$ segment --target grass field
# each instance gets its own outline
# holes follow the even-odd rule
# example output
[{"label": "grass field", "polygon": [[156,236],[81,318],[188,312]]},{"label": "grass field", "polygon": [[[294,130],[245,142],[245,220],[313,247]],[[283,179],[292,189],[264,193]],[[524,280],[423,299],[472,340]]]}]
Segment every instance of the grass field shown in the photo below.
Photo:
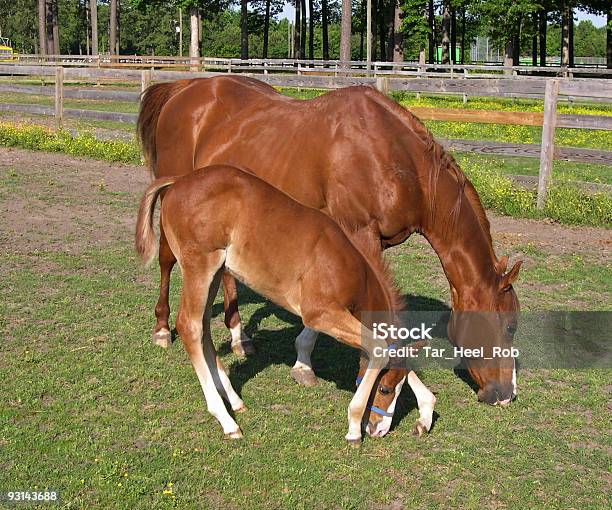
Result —
[{"label": "grass field", "polygon": [[[247,331],[255,340],[259,354],[242,361],[229,352],[220,303],[216,303],[213,334],[231,378],[249,410],[236,418],[246,435],[241,442],[224,441],[218,424],[206,411],[199,385],[180,342],[166,352],[149,344],[158,277],[156,271],[140,268],[133,252],[131,235],[137,202],[148,177],[142,169],[65,156],[0,148],[1,251],[0,288],[4,297],[0,302],[0,376],[3,382],[0,400],[0,489],[59,489],[63,508],[375,508],[608,509],[611,480],[610,402],[612,383],[610,371],[524,370],[519,373],[519,399],[506,410],[478,404],[471,388],[450,371],[424,370],[420,377],[436,393],[438,418],[429,436],[417,439],[409,434],[417,415],[414,399],[407,389],[403,392],[392,433],[383,439],[366,439],[359,450],[345,446],[346,409],[354,388],[357,354],[326,337],[317,344],[313,360],[322,384],[314,388],[299,388],[288,376],[294,357],[292,341],[300,329],[298,320],[245,289],[240,290],[241,311]],[[526,260],[517,289],[523,309],[610,310],[612,273],[609,230],[580,228],[491,216],[497,253]],[[447,304],[447,284],[434,253],[419,237],[388,253],[396,278],[412,309],[436,308]],[[175,311],[181,277],[174,272],[172,302]]]}]

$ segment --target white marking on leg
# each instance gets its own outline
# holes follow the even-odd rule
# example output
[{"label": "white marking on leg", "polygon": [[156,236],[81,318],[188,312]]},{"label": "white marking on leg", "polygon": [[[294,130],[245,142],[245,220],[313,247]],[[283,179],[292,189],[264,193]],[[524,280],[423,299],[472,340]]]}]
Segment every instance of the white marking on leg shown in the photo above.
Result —
[{"label": "white marking on leg", "polygon": [[239,323],[234,326],[230,327],[231,339],[232,337],[231,343],[232,345],[239,344],[243,342],[250,342],[251,340],[246,334],[243,329],[241,322],[237,322]]},{"label": "white marking on leg", "polygon": [[356,392],[348,407],[348,415],[349,427],[347,435],[345,436],[348,441],[353,441],[358,440],[362,437],[361,430],[361,424],[372,389],[380,372],[380,368],[374,368],[368,367],[361,382],[358,387]]},{"label": "white marking on leg", "polygon": [[295,369],[312,370],[311,354],[314,348],[318,336],[318,332],[309,328],[304,328],[302,332],[298,336],[295,341],[295,346],[297,353],[297,360],[293,367]]},{"label": "white marking on leg", "polygon": [[418,377],[415,372],[411,371],[408,375],[408,382],[416,397],[420,416],[419,421],[428,432],[431,427],[433,419],[433,412],[436,399],[435,395],[426,387]]},{"label": "white marking on leg", "polygon": [[512,380],[513,392],[512,397],[516,397],[518,391],[517,384],[516,364],[516,360],[513,360],[514,365],[513,366]]},{"label": "white marking on leg", "polygon": [[211,369],[205,358],[203,351],[192,357],[192,362],[202,388],[206,401],[208,410],[220,423],[226,435],[234,434],[239,432],[239,428],[237,424],[229,414],[221,397],[216,387]]}]

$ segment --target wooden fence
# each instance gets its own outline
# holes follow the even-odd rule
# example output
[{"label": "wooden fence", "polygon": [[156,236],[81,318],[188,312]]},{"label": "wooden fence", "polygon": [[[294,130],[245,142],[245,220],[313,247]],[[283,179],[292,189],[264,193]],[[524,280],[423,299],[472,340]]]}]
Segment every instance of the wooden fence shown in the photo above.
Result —
[{"label": "wooden fence", "polygon": [[[365,77],[261,74],[256,77],[274,86],[324,89],[355,85],[371,85],[384,92],[397,91],[436,94],[456,93],[466,95],[513,97],[544,97],[544,113],[449,109],[439,108],[412,108],[411,111],[424,120],[436,120],[519,125],[542,126],[542,141],[541,146],[465,140],[442,140],[443,144],[452,149],[465,151],[540,158],[540,169],[538,187],[538,207],[544,207],[554,159],[612,165],[612,151],[554,147],[554,134],[556,127],[601,130],[612,130],[612,116],[570,115],[556,114],[558,99],[612,101],[612,81],[596,79],[514,78],[482,78],[470,80],[431,78],[413,78]],[[45,86],[19,85],[0,81],[0,93],[19,93],[53,95],[55,100],[54,108],[31,104],[18,104],[0,103],[0,110],[49,115],[55,115],[58,126],[62,125],[64,116],[135,123],[137,114],[64,108],[64,98],[125,101],[139,101],[140,93],[120,90],[98,90],[64,87],[65,80],[89,81],[114,80],[125,82],[138,80],[143,91],[153,81],[170,81],[183,78],[208,77],[226,73],[122,69],[90,67],[29,66],[10,64],[0,64],[0,74],[53,77],[54,89]]]}]

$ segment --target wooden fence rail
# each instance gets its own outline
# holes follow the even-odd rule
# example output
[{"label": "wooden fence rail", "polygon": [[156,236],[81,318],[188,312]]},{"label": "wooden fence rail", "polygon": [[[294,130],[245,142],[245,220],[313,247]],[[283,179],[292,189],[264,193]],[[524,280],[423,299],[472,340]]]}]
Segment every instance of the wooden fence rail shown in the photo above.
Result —
[{"label": "wooden fence rail", "polygon": [[[532,157],[540,157],[537,207],[544,207],[554,159],[607,164],[612,165],[612,152],[608,151],[554,147],[554,132],[557,127],[583,129],[612,130],[612,116],[570,115],[557,115],[557,102],[561,96],[588,100],[597,99],[607,103],[612,102],[612,81],[598,79],[486,78],[467,80],[428,78],[402,78],[350,76],[332,76],[264,74],[256,77],[275,86],[331,89],[355,85],[371,85],[384,93],[391,91],[427,92],[440,94],[457,93],[475,95],[526,97],[544,95],[544,113],[479,110],[463,110],[439,108],[411,108],[412,112],[424,120],[432,120],[542,126],[542,141],[540,146],[466,140],[444,140],[445,145],[458,150]],[[137,114],[64,108],[64,98],[125,101],[139,101],[139,92],[74,88],[64,88],[64,80],[79,80],[88,81],[104,79],[139,82],[143,91],[154,81],[169,81],[185,78],[217,76],[222,73],[158,70],[146,69],[142,70],[87,67],[64,67],[0,64],[0,74],[24,76],[53,76],[55,85],[53,93],[49,87],[0,83],[0,93],[20,93],[54,95],[55,108],[38,105],[0,103],[0,109],[55,116],[57,125],[61,127],[64,116],[134,123]]]}]

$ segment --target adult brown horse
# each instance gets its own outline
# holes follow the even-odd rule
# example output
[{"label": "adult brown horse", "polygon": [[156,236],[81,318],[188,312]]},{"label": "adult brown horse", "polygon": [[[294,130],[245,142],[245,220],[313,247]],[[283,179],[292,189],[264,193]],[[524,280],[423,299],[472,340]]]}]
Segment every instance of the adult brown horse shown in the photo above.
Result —
[{"label": "adult brown horse", "polygon": [[[154,206],[160,191],[168,188],[160,213],[160,221],[170,248],[178,260],[184,280],[177,320],[177,330],[198,376],[211,414],[219,420],[227,438],[238,438],[242,436],[238,425],[226,410],[222,396],[228,401],[234,411],[244,410],[244,404],[233,388],[215,351],[212,341],[210,327],[211,312],[223,269],[229,271],[257,292],[302,318],[305,325],[328,334],[368,354],[369,364],[348,409],[349,429],[345,439],[352,443],[359,443],[362,433],[361,422],[373,387],[381,370],[389,360],[388,356],[377,356],[376,349],[386,349],[388,343],[372,335],[372,325],[361,311],[376,311],[389,323],[395,323],[400,303],[388,273],[377,252],[369,253],[372,244],[358,245],[359,235],[348,236],[339,225],[322,212],[302,205],[254,175],[227,165],[214,165],[180,177],[166,177],[154,181],[143,195],[137,221],[135,246],[143,261],[152,260],[157,243],[152,227]],[[388,372],[401,372],[401,380],[406,378],[417,396],[420,413],[414,431],[419,435],[431,428],[435,398],[412,371],[394,368]],[[238,215],[234,211],[245,209],[249,214]]]},{"label": "adult brown horse", "polygon": [[[372,245],[382,249],[399,244],[415,232],[424,235],[438,255],[450,285],[452,310],[517,311],[519,305],[511,285],[518,275],[520,261],[505,275],[507,258],[498,259],[494,253],[488,221],[475,189],[451,158],[416,117],[389,98],[369,87],[349,87],[306,101],[289,99],[262,82],[247,77],[223,76],[158,84],[147,89],[142,98],[138,124],[138,134],[150,169],[155,177],[186,174],[199,167],[219,163],[227,163],[246,168],[302,203],[320,210],[372,240]],[[486,367],[468,363],[467,369],[479,387],[479,398],[489,403],[504,402],[514,393],[514,370],[504,366]],[[156,311],[157,321],[153,335],[162,343],[169,341],[168,306],[169,275],[175,260],[162,232],[160,244],[161,289]],[[317,382],[309,359],[317,334],[307,329],[297,337],[298,360],[291,372],[300,383]],[[224,275],[226,323],[232,330],[233,344],[242,339],[234,280]],[[501,321],[491,342],[496,345],[506,342],[508,333]],[[467,322],[454,327],[467,339],[474,328]]]}]

